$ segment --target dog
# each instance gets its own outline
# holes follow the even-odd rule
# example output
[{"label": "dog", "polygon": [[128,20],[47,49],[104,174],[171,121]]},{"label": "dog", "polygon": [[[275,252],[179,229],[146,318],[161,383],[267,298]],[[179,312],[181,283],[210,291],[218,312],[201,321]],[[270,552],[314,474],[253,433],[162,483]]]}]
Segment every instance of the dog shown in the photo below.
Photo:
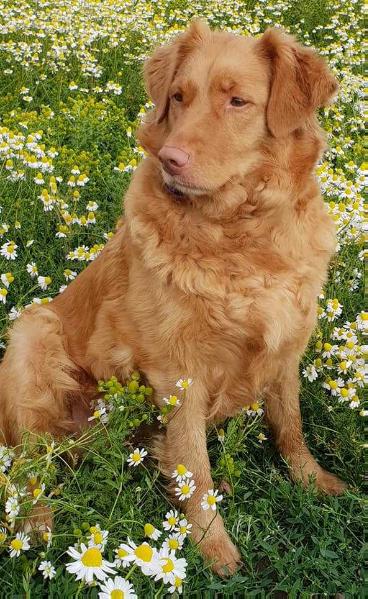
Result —
[{"label": "dog", "polygon": [[114,376],[124,381],[135,368],[141,371],[155,390],[154,401],[160,406],[182,375],[193,378],[178,414],[169,419],[165,433],[155,441],[154,452],[164,475],[170,477],[177,464],[184,464],[193,474],[197,489],[184,507],[192,526],[192,537],[217,573],[234,573],[241,558],[225,529],[222,518],[201,509],[201,498],[213,485],[206,445],[206,427],[231,416],[256,399],[263,396],[266,416],[278,448],[288,464],[292,478],[307,486],[312,476],[318,489],[329,494],[342,494],[345,484],[318,464],[304,442],[300,413],[298,365],[316,323],[317,302],[336,244],[334,227],[322,200],[314,169],[327,143],[315,115],[318,108],[331,103],[339,86],[322,58],[279,29],[269,28],[257,39],[213,30],[198,20],[166,46],[157,48],[144,67],[145,86],[155,106],[139,129],[138,138],[148,154],[134,174],[124,202],[125,214],[117,231],[98,257],[50,304],[26,309],[10,330],[8,347],[0,369],[1,429],[4,443],[19,444],[23,430],[60,436],[75,433],[87,423],[90,400],[96,396],[96,381]]}]

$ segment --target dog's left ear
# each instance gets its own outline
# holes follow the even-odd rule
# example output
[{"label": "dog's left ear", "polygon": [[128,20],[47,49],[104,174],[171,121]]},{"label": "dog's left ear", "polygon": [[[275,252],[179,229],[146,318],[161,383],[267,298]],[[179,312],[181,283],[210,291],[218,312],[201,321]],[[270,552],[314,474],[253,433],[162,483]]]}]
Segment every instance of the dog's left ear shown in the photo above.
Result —
[{"label": "dog's left ear", "polygon": [[144,66],[144,76],[146,88],[156,107],[156,114],[157,122],[161,122],[167,114],[169,106],[169,88],[181,63],[190,52],[200,45],[205,37],[209,35],[210,30],[207,24],[203,21],[199,20],[195,20],[191,24],[187,31],[177,36],[170,44],[157,48],[153,54],[146,62]]},{"label": "dog's left ear", "polygon": [[269,28],[258,41],[258,47],[262,56],[270,62],[271,78],[269,99],[267,109],[267,123],[270,131],[276,137],[286,136],[299,127],[320,107],[325,106],[331,101],[338,88],[338,83],[329,70],[324,60],[311,48],[304,47],[297,43],[293,37],[278,29]]}]

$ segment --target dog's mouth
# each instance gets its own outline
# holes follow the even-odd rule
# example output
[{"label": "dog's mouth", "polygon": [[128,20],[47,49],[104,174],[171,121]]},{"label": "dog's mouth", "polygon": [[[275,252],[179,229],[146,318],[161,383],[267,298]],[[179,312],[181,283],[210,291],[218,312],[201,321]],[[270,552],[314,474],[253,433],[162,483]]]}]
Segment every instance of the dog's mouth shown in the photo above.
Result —
[{"label": "dog's mouth", "polygon": [[207,194],[209,191],[207,188],[196,186],[190,183],[185,182],[181,180],[177,177],[170,175],[162,168],[162,175],[164,183],[164,187],[166,191],[177,199],[183,199],[189,196],[198,196]]}]

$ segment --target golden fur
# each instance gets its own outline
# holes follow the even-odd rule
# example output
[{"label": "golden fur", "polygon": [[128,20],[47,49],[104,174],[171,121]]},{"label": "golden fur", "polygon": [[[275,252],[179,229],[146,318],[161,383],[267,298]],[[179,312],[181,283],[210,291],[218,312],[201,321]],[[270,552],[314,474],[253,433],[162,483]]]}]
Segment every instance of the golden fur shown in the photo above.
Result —
[{"label": "golden fur", "polygon": [[[49,305],[28,308],[10,330],[8,347],[0,371],[1,430],[7,443],[18,443],[23,430],[48,431],[58,435],[77,431],[88,416],[89,400],[94,397],[96,380],[114,375],[124,381],[134,367],[143,372],[155,390],[155,402],[173,391],[176,380],[184,375],[194,379],[179,414],[169,421],[166,435],[157,441],[154,450],[164,474],[168,475],[182,462],[193,472],[197,490],[185,507],[193,526],[193,537],[218,572],[235,570],[240,555],[226,533],[220,514],[216,518],[200,509],[201,496],[213,486],[206,446],[206,425],[233,415],[260,394],[265,398],[266,414],[278,448],[289,464],[292,476],[306,484],[310,475],[315,475],[317,487],[328,493],[341,493],[345,485],[318,465],[307,448],[302,435],[298,393],[298,365],[316,321],[316,303],[335,246],[334,227],[325,210],[313,169],[325,146],[315,114],[316,109],[330,101],[338,86],[321,58],[279,30],[270,29],[257,39],[210,31],[206,25],[198,21],[169,45],[158,49],[145,65],[146,86],[156,106],[138,134],[149,155],[136,170],[125,198],[125,218],[99,257]],[[161,168],[157,155],[163,146],[184,149],[191,160],[184,176],[171,174]],[[231,103],[233,97],[246,99],[247,105],[235,108]]]}]

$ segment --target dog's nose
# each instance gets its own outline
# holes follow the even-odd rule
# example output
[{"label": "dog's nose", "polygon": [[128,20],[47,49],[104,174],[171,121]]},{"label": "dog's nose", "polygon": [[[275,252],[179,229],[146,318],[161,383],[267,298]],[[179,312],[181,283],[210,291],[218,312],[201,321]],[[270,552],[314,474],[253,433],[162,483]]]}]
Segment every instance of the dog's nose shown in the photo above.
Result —
[{"label": "dog's nose", "polygon": [[158,156],[164,167],[167,172],[172,175],[176,175],[181,173],[184,167],[188,164],[189,160],[189,154],[183,150],[179,148],[164,145],[161,149],[158,154]]}]

